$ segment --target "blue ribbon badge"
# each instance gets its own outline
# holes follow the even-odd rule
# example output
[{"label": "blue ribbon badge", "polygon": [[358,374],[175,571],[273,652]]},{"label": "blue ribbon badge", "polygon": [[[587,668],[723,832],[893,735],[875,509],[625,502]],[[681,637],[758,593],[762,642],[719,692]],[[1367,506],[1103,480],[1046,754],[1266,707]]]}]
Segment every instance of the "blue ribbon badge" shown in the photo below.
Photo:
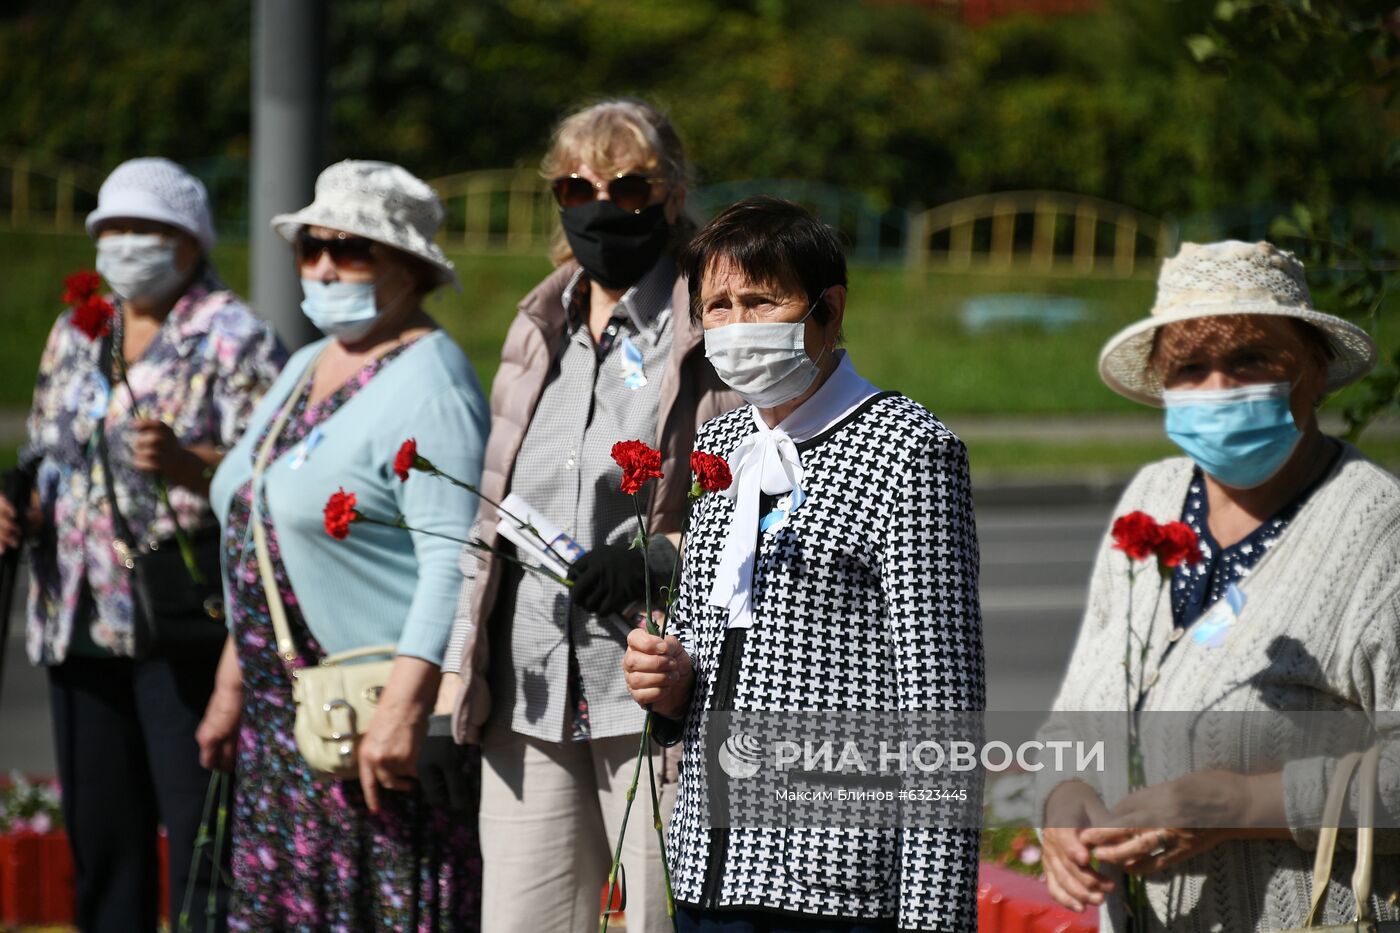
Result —
[{"label": "blue ribbon badge", "polygon": [[290,470],[299,470],[305,463],[311,453],[324,437],[320,425],[318,425],[313,427],[306,437],[294,448],[292,457],[288,465]]},{"label": "blue ribbon badge", "polygon": [[631,390],[639,389],[647,385],[648,381],[643,368],[643,354],[628,335],[624,335],[621,342],[622,354],[623,382],[624,386]]},{"label": "blue ribbon badge", "polygon": [[1192,639],[1206,648],[1218,648],[1223,645],[1246,602],[1246,596],[1235,583],[1231,583],[1222,599],[1216,602],[1192,627]]},{"label": "blue ribbon badge", "polygon": [[760,522],[760,532],[765,533],[775,533],[787,524],[792,514],[805,500],[805,496],[800,487],[795,487],[790,493],[780,497],[775,504],[775,509],[763,516]]}]

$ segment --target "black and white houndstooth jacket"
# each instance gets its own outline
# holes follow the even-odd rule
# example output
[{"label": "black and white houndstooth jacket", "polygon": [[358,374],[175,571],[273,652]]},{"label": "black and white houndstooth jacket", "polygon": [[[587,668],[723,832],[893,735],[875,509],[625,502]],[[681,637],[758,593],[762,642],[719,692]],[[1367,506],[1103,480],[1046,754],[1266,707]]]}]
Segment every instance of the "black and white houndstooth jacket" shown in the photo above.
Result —
[{"label": "black and white houndstooth jacket", "polygon": [[[704,909],[763,909],[850,919],[896,919],[901,930],[974,931],[979,838],[976,829],[711,828],[707,814],[702,723],[708,711],[983,710],[986,701],[978,587],[978,552],[965,445],[924,407],[896,393],[881,393],[819,436],[798,444],[807,499],[777,532],[760,534],[752,589],[754,625],[725,633],[725,610],[709,604],[708,596],[735,506],[726,496],[707,495],[696,504],[672,626],[696,666],[695,689],[685,724],[658,719],[658,738],[665,743],[684,737],[685,757],[668,846],[676,900]],[[755,428],[746,405],[706,423],[696,437],[696,449],[727,457]]]}]

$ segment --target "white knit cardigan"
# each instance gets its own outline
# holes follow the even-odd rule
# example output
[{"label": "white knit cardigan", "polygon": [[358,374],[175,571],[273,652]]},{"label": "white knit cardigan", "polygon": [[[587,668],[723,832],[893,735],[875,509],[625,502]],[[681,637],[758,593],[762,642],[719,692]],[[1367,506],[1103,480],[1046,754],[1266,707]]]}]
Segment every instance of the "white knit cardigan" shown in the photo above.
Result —
[{"label": "white knit cardigan", "polygon": [[[1143,711],[1400,711],[1400,481],[1349,446],[1276,543],[1239,585],[1248,599],[1223,646],[1210,649],[1184,637],[1163,655],[1173,628],[1170,593],[1154,569],[1139,573],[1130,594],[1126,558],[1105,535],[1093,570],[1087,612],[1045,735],[1071,731],[1063,711],[1122,711],[1125,704],[1123,649],[1131,597],[1135,631],[1150,630]],[[1149,897],[1159,928],[1174,931],[1271,931],[1301,926],[1309,905],[1316,831],[1335,759],[1311,757],[1284,767],[1285,804],[1293,840],[1235,840],[1171,867],[1148,883]],[[1191,460],[1176,457],[1142,468],[1124,493],[1114,517],[1139,509],[1164,522],[1180,519],[1192,473]],[[1246,771],[1247,763],[1267,757],[1267,737],[1246,730],[1217,739],[1191,738],[1196,770]],[[1400,907],[1391,900],[1400,886],[1400,830],[1377,831],[1373,906],[1377,919],[1400,919]],[[1354,916],[1349,884],[1352,865],[1350,848],[1338,852],[1325,907],[1326,922],[1345,922]],[[1400,807],[1400,736],[1392,731],[1380,765],[1381,803],[1394,826]],[[1121,883],[1101,911],[1101,930],[1123,930]],[[1173,763],[1146,761],[1148,784],[1161,780]],[[1036,790],[1041,806],[1058,779],[1046,774]],[[1103,790],[1111,807],[1123,788]]]}]

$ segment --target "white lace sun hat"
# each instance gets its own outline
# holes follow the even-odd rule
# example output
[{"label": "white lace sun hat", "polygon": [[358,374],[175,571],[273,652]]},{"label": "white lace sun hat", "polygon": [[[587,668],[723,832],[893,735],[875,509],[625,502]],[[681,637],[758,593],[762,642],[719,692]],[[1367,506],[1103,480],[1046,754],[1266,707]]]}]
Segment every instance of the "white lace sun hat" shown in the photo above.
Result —
[{"label": "white lace sun hat", "polygon": [[1327,337],[1334,354],[1329,363],[1326,391],[1332,392],[1364,377],[1376,363],[1377,347],[1365,331],[1342,318],[1315,310],[1301,263],[1293,254],[1266,242],[1250,243],[1234,240],[1207,244],[1184,243],[1176,256],[1165,261],[1159,275],[1157,297],[1149,318],[1133,324],[1111,337],[1100,354],[1099,375],[1112,390],[1133,400],[1160,407],[1163,386],[1149,362],[1157,330],[1168,324],[1202,317],[1253,314],[1293,317],[1315,326]]},{"label": "white lace sun hat", "polygon": [[101,185],[98,195],[98,205],[86,218],[85,227],[89,235],[95,237],[103,221],[121,218],[151,220],[170,225],[193,236],[208,256],[216,241],[207,192],[202,182],[176,163],[160,157],[144,157],[129,160],[117,166]]},{"label": "white lace sun hat", "polygon": [[291,243],[303,226],[321,226],[364,237],[426,261],[438,270],[440,281],[461,288],[453,264],[433,241],[444,219],[445,211],[434,191],[428,184],[397,164],[368,160],[346,160],[327,167],[317,178],[313,203],[294,213],[277,215],[270,221],[273,229]]}]

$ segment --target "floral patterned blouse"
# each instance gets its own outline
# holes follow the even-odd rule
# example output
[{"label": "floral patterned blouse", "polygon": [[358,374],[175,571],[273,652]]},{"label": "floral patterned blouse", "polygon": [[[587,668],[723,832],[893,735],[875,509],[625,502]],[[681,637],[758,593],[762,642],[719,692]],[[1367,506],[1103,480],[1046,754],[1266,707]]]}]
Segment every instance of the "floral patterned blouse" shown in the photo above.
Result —
[{"label": "floral patterned blouse", "polygon": [[[158,512],[154,478],[131,468],[130,424],[135,418],[131,395],[119,379],[114,391],[103,376],[99,358],[104,342],[92,340],[70,323],[71,311],[61,315],[50,333],[39,370],[20,463],[37,466],[36,488],[45,522],[31,553],[32,580],[28,607],[27,650],[33,664],[61,664],[72,646],[98,655],[131,656],[134,651],[132,598],[128,574],[113,550],[114,531],[94,430],[103,416],[118,503],[134,534],[142,538],[164,538],[175,530],[168,514]],[[273,382],[286,358],[276,334],[218,281],[206,276],[175,304],[144,354],[127,368],[140,416],[157,418],[170,425],[182,446],[231,447],[243,430],[256,402]],[[169,494],[183,528],[190,530],[215,521],[206,498],[174,485]],[[87,629],[74,633],[79,618]]]}]

